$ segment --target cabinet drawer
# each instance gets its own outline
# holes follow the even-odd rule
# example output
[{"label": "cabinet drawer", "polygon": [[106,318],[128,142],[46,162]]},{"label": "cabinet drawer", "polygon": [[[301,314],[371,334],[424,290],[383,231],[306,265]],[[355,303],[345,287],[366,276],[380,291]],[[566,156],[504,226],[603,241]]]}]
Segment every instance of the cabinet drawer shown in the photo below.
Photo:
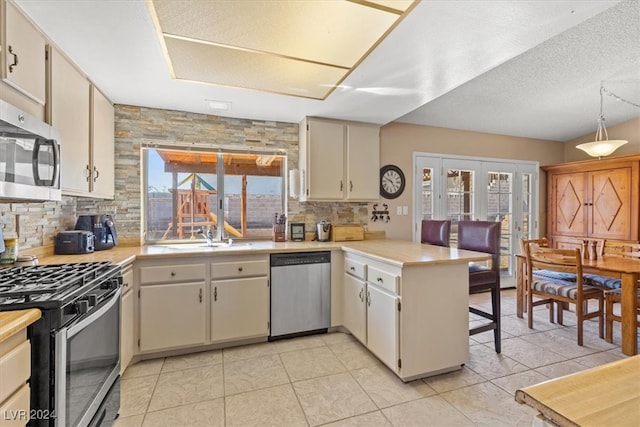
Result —
[{"label": "cabinet drawer", "polygon": [[211,278],[214,279],[248,277],[257,276],[264,276],[268,275],[269,269],[269,264],[266,258],[265,259],[247,260],[228,261],[214,262],[210,264],[211,272]]},{"label": "cabinet drawer", "polygon": [[0,424],[4,427],[22,427],[26,425],[29,420],[30,406],[30,390],[29,385],[25,384],[5,402],[0,401]]},{"label": "cabinet drawer", "polygon": [[27,382],[30,376],[30,366],[31,362],[30,351],[30,341],[25,341],[0,358],[0,371],[2,374],[0,384],[0,402],[2,402]]},{"label": "cabinet drawer", "polygon": [[356,277],[361,279],[366,280],[366,265],[363,263],[352,259],[346,258],[344,262],[345,262],[345,271],[350,274]]},{"label": "cabinet drawer", "polygon": [[191,265],[183,264],[181,265],[155,266],[143,267],[140,268],[140,283],[142,284],[179,282],[204,280],[205,276],[205,264],[193,264]]},{"label": "cabinet drawer", "polygon": [[397,294],[399,293],[398,286],[399,280],[399,276],[394,274],[377,268],[369,265],[367,267],[367,279],[368,281]]}]

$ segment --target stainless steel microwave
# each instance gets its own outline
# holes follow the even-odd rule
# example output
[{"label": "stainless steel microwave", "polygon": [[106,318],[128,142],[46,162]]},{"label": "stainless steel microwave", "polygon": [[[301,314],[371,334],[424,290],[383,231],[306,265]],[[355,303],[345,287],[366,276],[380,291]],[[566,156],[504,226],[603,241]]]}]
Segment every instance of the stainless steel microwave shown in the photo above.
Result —
[{"label": "stainless steel microwave", "polygon": [[0,202],[14,201],[38,201],[61,200],[60,179],[60,134],[55,128],[1,100],[0,101]]}]

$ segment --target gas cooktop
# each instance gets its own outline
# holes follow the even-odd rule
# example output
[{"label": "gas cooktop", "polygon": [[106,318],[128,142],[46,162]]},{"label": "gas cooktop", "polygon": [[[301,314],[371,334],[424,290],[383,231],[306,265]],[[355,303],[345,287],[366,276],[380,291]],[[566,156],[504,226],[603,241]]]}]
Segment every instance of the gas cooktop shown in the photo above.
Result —
[{"label": "gas cooktop", "polygon": [[87,294],[92,289],[104,287],[105,279],[113,276],[119,271],[119,267],[113,265],[109,262],[87,262],[47,265],[41,265],[0,269],[0,311],[32,307],[48,308],[61,305],[79,295]]}]

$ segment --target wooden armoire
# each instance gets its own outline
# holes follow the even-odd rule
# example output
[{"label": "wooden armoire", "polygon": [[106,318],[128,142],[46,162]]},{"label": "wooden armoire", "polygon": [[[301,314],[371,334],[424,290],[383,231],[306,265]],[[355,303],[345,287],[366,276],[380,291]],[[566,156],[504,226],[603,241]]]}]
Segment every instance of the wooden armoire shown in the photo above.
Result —
[{"label": "wooden armoire", "polygon": [[608,239],[635,242],[639,241],[640,203],[640,155],[630,155],[604,159],[580,161],[541,167],[547,174],[547,234],[553,247],[562,248],[580,247],[583,239]]}]

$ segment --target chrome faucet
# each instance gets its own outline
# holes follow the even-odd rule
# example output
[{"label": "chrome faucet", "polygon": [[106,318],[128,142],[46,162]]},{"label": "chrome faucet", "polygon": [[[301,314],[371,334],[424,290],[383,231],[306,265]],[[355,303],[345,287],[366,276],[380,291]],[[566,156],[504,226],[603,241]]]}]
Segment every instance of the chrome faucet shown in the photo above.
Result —
[{"label": "chrome faucet", "polygon": [[212,230],[213,229],[209,226],[207,229],[206,234],[201,228],[199,231],[202,236],[205,237],[205,238],[207,242],[207,246],[213,246],[214,242],[214,238]]}]

